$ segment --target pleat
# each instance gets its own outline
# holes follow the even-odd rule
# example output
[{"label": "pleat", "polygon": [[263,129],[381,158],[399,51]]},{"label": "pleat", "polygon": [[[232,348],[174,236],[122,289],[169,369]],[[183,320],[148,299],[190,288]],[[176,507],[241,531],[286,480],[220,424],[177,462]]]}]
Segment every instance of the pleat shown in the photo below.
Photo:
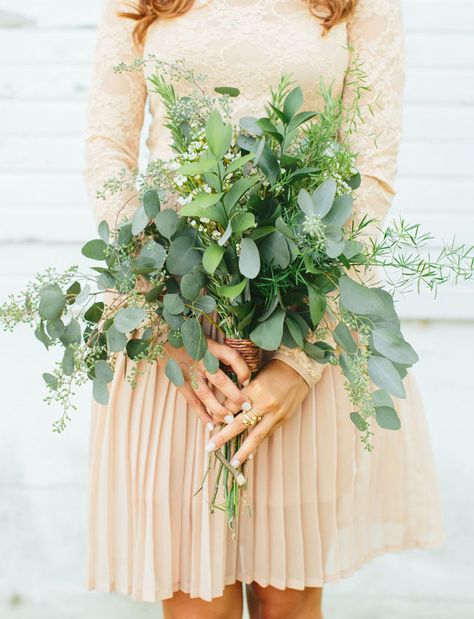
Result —
[{"label": "pleat", "polygon": [[131,363],[118,354],[116,369],[110,388],[110,403],[106,406],[91,404],[88,491],[88,539],[86,569],[86,588],[122,592],[137,600],[152,601],[169,598],[177,589],[208,601],[222,594],[226,585],[239,580],[278,588],[316,586],[348,576],[368,560],[389,550],[438,546],[444,538],[439,498],[430,440],[421,400],[411,376],[406,379],[407,399],[395,402],[403,425],[400,433],[375,429],[373,454],[366,452],[349,417],[350,404],[340,369],[330,366],[294,415],[261,444],[253,460],[244,466],[248,484],[235,542],[232,538],[223,511],[209,512],[209,501],[218,467],[211,469],[200,492],[196,494],[207,471],[208,457],[204,450],[209,434],[165,375],[161,362],[138,376],[134,389],[123,378]]}]

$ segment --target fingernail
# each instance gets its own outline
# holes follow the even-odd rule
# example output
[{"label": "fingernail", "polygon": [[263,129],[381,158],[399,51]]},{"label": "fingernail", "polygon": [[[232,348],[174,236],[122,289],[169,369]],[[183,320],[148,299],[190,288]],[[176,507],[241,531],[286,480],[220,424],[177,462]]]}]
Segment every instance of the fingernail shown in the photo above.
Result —
[{"label": "fingernail", "polygon": [[211,431],[215,428],[213,427],[215,427],[213,423],[209,422],[206,425],[206,426],[210,432]]},{"label": "fingernail", "polygon": [[252,460],[254,458],[254,454],[253,453],[249,453],[248,456],[248,460]]},{"label": "fingernail", "polygon": [[250,383],[250,376],[249,378],[245,380],[245,381],[241,384],[245,387],[249,385]]},{"label": "fingernail", "polygon": [[241,473],[239,473],[236,477],[236,481],[239,486],[241,486],[245,485],[246,481],[245,476]]},{"label": "fingernail", "polygon": [[229,414],[224,417],[225,424],[232,424],[234,421],[234,416],[231,414]]},{"label": "fingernail", "polygon": [[231,465],[235,468],[238,468],[240,465],[240,460],[236,458],[235,458],[231,461]]},{"label": "fingernail", "polygon": [[248,411],[251,410],[252,406],[252,405],[249,401],[245,401],[242,405],[241,409],[244,411]]},{"label": "fingernail", "polygon": [[206,444],[205,449],[206,452],[210,452],[215,450],[216,446],[214,441],[211,441]]}]

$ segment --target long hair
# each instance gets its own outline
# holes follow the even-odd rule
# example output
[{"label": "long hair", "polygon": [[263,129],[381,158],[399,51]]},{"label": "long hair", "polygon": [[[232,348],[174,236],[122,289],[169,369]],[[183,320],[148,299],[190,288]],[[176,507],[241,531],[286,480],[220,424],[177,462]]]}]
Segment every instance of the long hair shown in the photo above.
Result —
[{"label": "long hair", "polygon": [[[136,0],[131,11],[123,12],[119,13],[122,17],[132,19],[137,22],[134,32],[134,36],[137,43],[143,43],[147,30],[152,23],[158,19],[164,18],[168,19],[182,15],[189,11],[196,0]],[[314,15],[321,19],[323,28],[325,32],[329,31],[333,26],[346,19],[351,14],[355,7],[358,0],[307,0],[309,11]]]}]

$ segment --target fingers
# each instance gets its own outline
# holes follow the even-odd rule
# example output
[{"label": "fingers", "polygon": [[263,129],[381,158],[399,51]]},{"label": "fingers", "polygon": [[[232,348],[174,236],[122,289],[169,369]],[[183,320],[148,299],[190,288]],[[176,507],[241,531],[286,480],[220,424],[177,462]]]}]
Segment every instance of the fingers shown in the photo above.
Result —
[{"label": "fingers", "polygon": [[193,390],[195,395],[202,403],[215,420],[221,423],[226,422],[233,422],[232,416],[222,403],[219,402],[215,395],[211,390],[207,383],[201,375],[194,377],[195,383]]},{"label": "fingers", "polygon": [[231,463],[236,469],[243,464],[248,458],[253,456],[261,443],[270,433],[274,428],[275,420],[272,414],[266,414],[250,431],[238,450],[233,457]]},{"label": "fingers", "polygon": [[245,411],[234,418],[234,422],[223,428],[213,436],[209,443],[206,446],[206,451],[210,452],[220,448],[227,442],[248,428],[243,422]]},{"label": "fingers", "polygon": [[[216,373],[212,374],[206,371],[205,375],[208,381],[217,388],[226,398],[224,407],[234,413],[238,412],[242,407],[247,398],[224,372],[219,369]],[[233,408],[229,408],[231,404]]]},{"label": "fingers", "polygon": [[208,340],[208,347],[209,351],[223,363],[226,365],[230,366],[236,375],[240,384],[246,384],[250,380],[251,374],[250,368],[239,353],[235,350],[224,344],[221,344],[213,340]]},{"label": "fingers", "polygon": [[214,429],[215,425],[213,422],[212,418],[208,413],[202,403],[196,396],[189,384],[185,383],[179,390],[179,391],[183,396],[188,404],[193,410],[201,421],[210,431]]}]

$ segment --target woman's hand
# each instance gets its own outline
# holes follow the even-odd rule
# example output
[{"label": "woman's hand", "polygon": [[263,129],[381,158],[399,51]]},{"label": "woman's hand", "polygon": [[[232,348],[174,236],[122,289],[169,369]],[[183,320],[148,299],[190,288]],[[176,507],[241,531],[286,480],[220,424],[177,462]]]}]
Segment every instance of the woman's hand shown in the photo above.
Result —
[{"label": "woman's hand", "polygon": [[[184,348],[177,349],[166,343],[164,348],[167,355],[171,357],[180,365],[185,381],[183,386],[178,389],[203,423],[212,431],[216,423],[231,423],[235,420],[232,411],[240,410],[246,401],[246,397],[225,373],[220,368],[214,375],[207,372],[202,361],[197,362],[190,357]],[[248,366],[239,353],[228,346],[208,338],[208,349],[219,361],[231,367],[238,379],[240,384],[244,385],[248,383],[251,373]],[[220,402],[212,390],[213,385],[225,396],[226,405]],[[227,404],[232,408],[227,408]]]},{"label": "woman's hand", "polygon": [[[251,409],[249,415],[259,414],[262,418],[256,425],[249,429],[249,433],[230,463],[235,467],[240,466],[247,458],[252,457],[261,442],[285,422],[294,412],[303,401],[309,392],[309,387],[306,381],[292,368],[280,360],[276,359],[268,362],[258,373],[248,386],[243,388],[241,392],[250,403],[238,409],[244,411],[236,416],[233,423],[224,428],[214,435],[206,447],[206,451],[214,451],[247,428],[242,421],[246,410]],[[223,404],[231,410],[236,411],[234,403],[226,400]]]}]

